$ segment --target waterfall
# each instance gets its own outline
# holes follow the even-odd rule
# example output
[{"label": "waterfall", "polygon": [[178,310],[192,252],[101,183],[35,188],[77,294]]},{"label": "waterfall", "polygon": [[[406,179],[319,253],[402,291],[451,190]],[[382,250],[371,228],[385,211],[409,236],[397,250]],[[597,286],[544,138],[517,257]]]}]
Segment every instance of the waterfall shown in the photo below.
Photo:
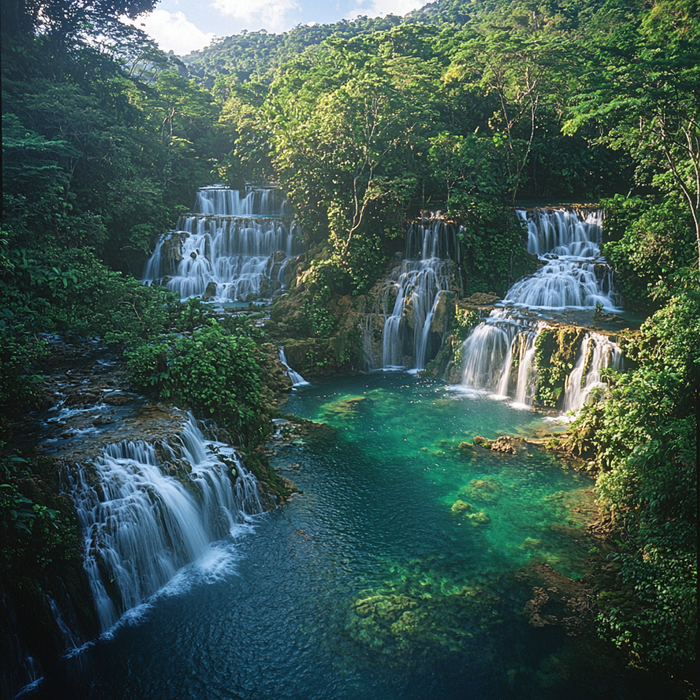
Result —
[{"label": "waterfall", "polygon": [[143,275],[144,284],[163,284],[184,299],[197,296],[218,301],[248,301],[271,297],[274,291],[285,286],[285,270],[291,257],[295,255],[295,243],[299,230],[278,190],[267,188],[249,188],[244,192],[218,187],[201,188],[197,193],[195,208],[198,213],[183,216],[178,221],[176,229],[161,237],[145,267]]},{"label": "waterfall", "polygon": [[295,388],[301,386],[309,386],[310,383],[304,379],[301,375],[291,368],[288,363],[285,356],[284,347],[279,347],[279,354],[280,360],[287,370],[288,376],[292,383],[292,387]]},{"label": "waterfall", "polygon": [[[511,398],[516,405],[531,406],[536,386],[535,355],[537,337],[546,325],[534,315],[539,312],[572,309],[595,309],[599,305],[609,311],[617,311],[618,297],[613,288],[611,269],[600,255],[602,236],[602,212],[592,212],[583,217],[571,210],[536,210],[531,212],[517,211],[518,216],[528,224],[528,252],[538,256],[542,266],[536,273],[513,283],[503,300],[484,322],[477,326],[463,344],[462,353],[464,358],[462,383],[466,386],[485,391],[499,398]],[[572,410],[581,406],[593,387],[600,385],[600,368],[619,362],[620,350],[603,335],[589,334],[584,341],[585,348],[567,383],[565,410]],[[594,348],[593,359],[586,365],[589,345]]]},{"label": "waterfall", "polygon": [[[395,268],[385,285],[383,314],[385,319],[382,340],[382,368],[386,370],[403,369],[407,339],[405,335],[407,311],[411,310],[413,331],[412,346],[415,360],[413,372],[424,370],[429,348],[429,339],[432,321],[441,296],[450,286],[450,260],[459,260],[459,248],[455,227],[444,222],[438,215],[433,215],[429,220],[411,225],[407,233],[406,256],[401,265]],[[394,292],[396,296],[390,313],[388,307]],[[371,355],[371,351],[365,350],[365,354]]]},{"label": "waterfall", "polygon": [[528,223],[528,252],[538,256],[544,265],[536,273],[517,282],[509,289],[503,301],[504,305],[546,310],[595,308],[599,303],[607,312],[615,312],[620,310],[617,306],[619,299],[613,288],[611,269],[600,255],[600,245],[602,241],[602,212],[589,213],[585,218],[581,218],[572,210],[538,210],[533,212],[518,211],[518,215]]},{"label": "waterfall", "polygon": [[91,464],[79,466],[66,474],[67,490],[74,502],[84,537],[85,565],[103,632],[114,625],[122,614],[140,604],[171,580],[180,568],[205,554],[213,541],[223,538],[251,515],[262,511],[255,478],[247,472],[235,451],[224,444],[206,440],[191,417],[181,433],[169,443],[125,442],[109,445]]},{"label": "waterfall", "polygon": [[[535,340],[545,325],[503,309],[495,309],[483,323],[479,324],[465,341],[462,351],[464,359],[462,383],[467,386],[486,391],[502,398],[514,397],[515,403],[527,406],[531,405],[535,380],[534,371]],[[517,368],[517,374],[513,378],[513,373]]]},{"label": "waterfall", "polygon": [[567,378],[565,386],[564,408],[565,412],[578,410],[585,404],[588,397],[594,389],[603,386],[601,374],[602,369],[611,367],[617,369],[621,369],[622,357],[619,346],[611,341],[606,335],[590,332],[583,340],[576,364]]}]

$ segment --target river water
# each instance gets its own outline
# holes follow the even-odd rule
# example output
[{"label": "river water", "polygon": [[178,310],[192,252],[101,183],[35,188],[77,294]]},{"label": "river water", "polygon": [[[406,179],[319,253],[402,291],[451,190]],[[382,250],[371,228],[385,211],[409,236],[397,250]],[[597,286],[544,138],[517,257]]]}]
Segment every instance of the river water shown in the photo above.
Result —
[{"label": "river water", "polygon": [[182,571],[160,592],[126,616],[111,631],[45,677],[31,697],[82,700],[277,699],[364,700],[542,698],[658,698],[659,688],[629,673],[589,636],[567,637],[561,626],[532,627],[523,611],[541,572],[550,572],[550,584],[582,577],[593,542],[582,534],[591,512],[591,479],[556,457],[520,443],[514,456],[479,449],[459,452],[458,444],[475,436],[528,435],[542,421],[535,413],[407,374],[379,373],[317,382],[290,395],[287,411],[332,426],[317,437],[295,437],[279,446],[272,462],[303,491],[286,506],[252,518]]}]

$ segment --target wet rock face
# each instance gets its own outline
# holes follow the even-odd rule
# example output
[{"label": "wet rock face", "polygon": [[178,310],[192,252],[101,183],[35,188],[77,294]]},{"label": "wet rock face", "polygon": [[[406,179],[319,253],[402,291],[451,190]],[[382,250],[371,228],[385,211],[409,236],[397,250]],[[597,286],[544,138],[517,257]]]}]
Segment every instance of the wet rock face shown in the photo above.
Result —
[{"label": "wet rock face", "polygon": [[163,243],[162,250],[162,255],[168,262],[171,270],[175,269],[177,264],[181,262],[183,258],[182,253],[182,248],[184,240],[188,237],[189,234],[182,232],[172,232]]},{"label": "wet rock face", "polygon": [[501,298],[497,295],[492,293],[475,293],[463,300],[462,305],[473,307],[491,307]]},{"label": "wet rock face", "polygon": [[207,286],[202,296],[202,301],[210,301],[216,296],[216,292],[217,288],[216,283],[210,282]]},{"label": "wet rock face", "polygon": [[556,328],[547,328],[539,334],[535,342],[536,347],[535,362],[537,373],[537,380],[535,396],[535,405],[554,407],[558,406],[563,397],[565,384],[568,376],[575,363],[587,330],[577,326],[561,326]]}]

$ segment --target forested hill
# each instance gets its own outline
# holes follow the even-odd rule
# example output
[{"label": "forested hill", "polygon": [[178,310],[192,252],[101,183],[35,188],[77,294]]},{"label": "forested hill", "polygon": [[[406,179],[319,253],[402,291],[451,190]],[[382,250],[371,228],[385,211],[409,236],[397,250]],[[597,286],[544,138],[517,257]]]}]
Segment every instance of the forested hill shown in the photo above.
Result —
[{"label": "forested hill", "polygon": [[215,39],[209,47],[182,57],[191,74],[209,88],[213,87],[217,78],[231,77],[243,82],[253,78],[271,77],[274,70],[283,62],[332,36],[348,38],[362,34],[388,30],[402,23],[402,18],[390,15],[385,18],[372,18],[362,17],[352,21],[344,20],[334,24],[300,25],[288,32],[277,34],[269,33],[265,30],[254,32],[243,32],[237,35]]},{"label": "forested hill", "polygon": [[181,57],[191,74],[211,89],[217,80],[234,78],[242,83],[252,78],[270,80],[273,72],[280,64],[331,37],[346,39],[388,30],[403,24],[463,28],[468,26],[475,29],[501,26],[505,29],[544,29],[573,33],[579,37],[596,22],[614,27],[638,14],[642,5],[631,0],[612,4],[598,0],[586,3],[565,1],[544,3],[512,2],[501,0],[437,0],[403,16],[390,15],[374,18],[363,16],[330,24],[299,25],[288,32],[276,34],[264,30],[217,38],[206,48]]}]

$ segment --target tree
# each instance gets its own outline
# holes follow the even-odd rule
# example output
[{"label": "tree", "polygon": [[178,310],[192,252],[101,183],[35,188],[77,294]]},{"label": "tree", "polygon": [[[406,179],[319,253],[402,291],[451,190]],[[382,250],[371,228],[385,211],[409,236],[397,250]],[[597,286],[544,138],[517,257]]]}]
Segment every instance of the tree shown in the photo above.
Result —
[{"label": "tree", "polygon": [[601,49],[594,64],[590,65],[584,90],[574,99],[571,117],[564,126],[569,135],[592,120],[600,127],[599,141],[631,154],[637,166],[636,177],[640,184],[652,185],[663,191],[677,194],[685,201],[693,221],[700,265],[700,90],[700,18],[690,9],[694,2],[658,2],[638,28],[620,28]]},{"label": "tree", "polygon": [[3,31],[9,36],[21,34],[47,37],[52,51],[58,50],[62,47],[88,41],[97,35],[108,35],[114,32],[119,33],[124,26],[118,22],[119,17],[125,15],[132,19],[141,14],[151,11],[156,4],[156,0],[3,0],[2,7]]}]

